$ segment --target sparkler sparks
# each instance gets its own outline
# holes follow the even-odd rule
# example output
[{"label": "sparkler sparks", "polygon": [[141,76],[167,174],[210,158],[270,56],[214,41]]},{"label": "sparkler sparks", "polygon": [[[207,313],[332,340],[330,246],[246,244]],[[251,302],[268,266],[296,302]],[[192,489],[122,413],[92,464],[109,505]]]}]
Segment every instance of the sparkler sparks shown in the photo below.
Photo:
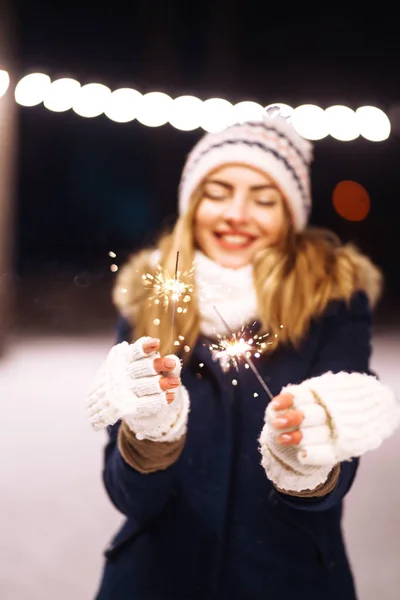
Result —
[{"label": "sparkler sparks", "polygon": [[[194,267],[188,271],[181,273],[179,270],[179,250],[176,255],[175,271],[173,277],[159,265],[156,274],[146,273],[142,274],[142,279],[144,286],[151,290],[152,294],[149,298],[150,303],[158,304],[162,303],[165,310],[172,306],[171,328],[170,341],[170,353],[173,353],[173,346],[179,345],[183,338],[179,341],[173,341],[174,327],[176,312],[185,314],[187,311],[187,305],[191,300],[191,295],[193,292],[193,286],[190,280],[193,275]],[[153,324],[160,324],[160,319],[154,319]],[[190,351],[190,347],[184,346],[185,352]]]},{"label": "sparkler sparks", "polygon": [[243,326],[240,331],[233,333],[228,336],[218,334],[217,341],[213,342],[209,347],[211,351],[213,359],[219,361],[224,372],[228,372],[233,367],[238,371],[240,362],[247,362],[247,359],[255,356],[257,359],[267,346],[273,343],[265,341],[269,334],[265,334],[261,336],[255,335],[250,337]]},{"label": "sparkler sparks", "polygon": [[179,255],[179,250],[176,256],[176,263],[173,283],[172,290],[172,319],[171,324],[170,347],[170,351],[172,354],[173,342],[173,333],[175,317],[176,302],[179,298],[180,288],[176,285],[179,284],[178,277]]},{"label": "sparkler sparks", "polygon": [[[260,384],[271,400],[274,398],[272,393],[258,371],[252,360],[252,349],[256,348],[254,356],[261,355],[257,351],[257,340],[264,340],[269,334],[258,337],[257,335],[247,341],[244,336],[245,334],[244,327],[238,334],[231,331],[230,327],[223,318],[215,306],[213,308],[225,326],[229,334],[229,337],[218,336],[219,343],[211,344],[210,349],[213,354],[213,358],[220,361],[221,367],[224,372],[227,372],[232,365],[238,370],[240,361],[243,360],[250,367]],[[261,341],[259,349],[264,349],[269,343]]]},{"label": "sparkler sparks", "polygon": [[[114,273],[116,273],[119,269],[118,265],[114,263],[110,265],[110,270]],[[117,257],[116,253],[112,251],[109,251],[108,254],[108,256],[114,259]]]},{"label": "sparkler sparks", "polygon": [[[177,257],[176,270],[174,275],[172,276],[160,266],[157,267],[157,274],[146,273],[142,274],[142,280],[144,285],[147,289],[151,289],[152,294],[149,298],[150,302],[156,304],[162,303],[165,309],[168,309],[170,303],[181,303],[186,304],[190,302],[193,291],[193,287],[190,280],[193,275],[193,268],[189,271],[181,273],[178,268],[179,251]],[[187,306],[178,306],[178,312],[187,312]]]}]

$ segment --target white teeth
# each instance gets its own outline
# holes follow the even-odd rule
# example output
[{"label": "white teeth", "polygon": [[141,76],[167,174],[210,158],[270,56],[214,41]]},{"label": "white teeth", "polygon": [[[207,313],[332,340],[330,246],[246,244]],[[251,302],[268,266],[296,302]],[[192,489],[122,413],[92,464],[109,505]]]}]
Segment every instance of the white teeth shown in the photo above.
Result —
[{"label": "white teeth", "polygon": [[250,241],[251,241],[249,237],[240,235],[233,235],[228,234],[224,235],[219,236],[225,241],[229,243],[236,244],[246,244]]}]

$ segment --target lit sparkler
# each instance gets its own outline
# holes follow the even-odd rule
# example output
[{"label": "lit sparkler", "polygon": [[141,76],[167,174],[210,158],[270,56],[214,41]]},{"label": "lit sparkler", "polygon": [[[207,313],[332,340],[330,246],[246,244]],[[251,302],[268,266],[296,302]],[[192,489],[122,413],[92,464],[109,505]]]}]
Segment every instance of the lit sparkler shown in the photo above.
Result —
[{"label": "lit sparkler", "polygon": [[229,337],[218,334],[217,341],[212,343],[209,347],[212,353],[214,359],[219,361],[224,372],[227,372],[232,366],[238,371],[240,362],[244,361],[248,357],[254,356],[258,358],[265,348],[272,343],[264,341],[270,334],[249,336],[243,326],[240,331],[234,333],[230,333]]},{"label": "lit sparkler", "polygon": [[[186,305],[191,299],[191,294],[193,291],[193,286],[189,281],[193,274],[193,268],[189,271],[182,273],[178,270],[179,254],[178,250],[177,255],[174,275],[172,276],[160,266],[157,267],[157,273],[154,275],[150,273],[146,273],[142,274],[142,280],[145,287],[151,290],[152,294],[149,298],[150,302],[157,304],[163,303],[165,310],[169,307],[170,303],[178,304],[180,300]],[[181,307],[180,311],[178,306],[177,312],[187,312],[187,307]]]},{"label": "lit sparkler", "polygon": [[176,261],[174,275],[172,276],[159,265],[158,270],[156,274],[146,273],[142,275],[142,280],[144,285],[152,290],[153,295],[148,299],[155,304],[162,303],[166,311],[171,304],[172,308],[171,329],[171,338],[170,342],[171,354],[173,349],[173,335],[176,311],[177,313],[187,313],[187,306],[181,306],[190,302],[193,291],[193,287],[189,281],[193,274],[194,268],[181,274],[179,270],[179,250],[176,256]]},{"label": "lit sparkler", "polygon": [[229,337],[218,335],[218,341],[210,345],[210,349],[215,360],[219,360],[222,370],[226,373],[233,365],[238,371],[240,362],[244,361],[254,373],[263,389],[272,400],[273,395],[254,364],[252,356],[259,356],[261,352],[268,345],[274,342],[265,342],[265,338],[270,334],[260,336],[256,335],[246,340],[245,335],[245,331],[243,327],[238,333],[233,332],[214,305],[214,309],[228,331]]},{"label": "lit sparkler", "polygon": [[172,296],[172,318],[171,323],[170,346],[170,353],[172,353],[173,345],[173,330],[175,318],[175,314],[176,302],[180,296],[180,290],[178,278],[179,253],[179,252],[178,250],[176,257],[176,261],[175,270],[172,289],[173,289]]}]

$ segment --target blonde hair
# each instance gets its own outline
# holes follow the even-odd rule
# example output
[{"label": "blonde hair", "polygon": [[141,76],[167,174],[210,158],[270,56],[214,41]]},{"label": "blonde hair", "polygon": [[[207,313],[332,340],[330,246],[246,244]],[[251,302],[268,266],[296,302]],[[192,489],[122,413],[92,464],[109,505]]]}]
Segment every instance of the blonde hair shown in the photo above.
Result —
[{"label": "blonde hair", "polygon": [[[196,297],[194,277],[190,277],[190,284],[193,284],[193,291],[190,295],[191,299],[187,306],[187,313],[181,313],[175,312],[174,324],[171,337],[172,310],[171,304],[166,312],[162,302],[158,304],[149,301],[149,292],[143,284],[142,275],[146,273],[157,275],[158,266],[152,264],[151,255],[155,248],[144,250],[132,257],[131,261],[122,270],[113,292],[114,302],[134,325],[135,337],[148,336],[159,338],[161,342],[160,352],[163,356],[172,352],[183,356],[186,348],[188,356],[195,343],[200,331],[200,318]],[[193,222],[196,209],[201,199],[202,191],[198,189],[193,196],[191,205],[187,213],[183,216],[179,217],[172,232],[164,233],[160,236],[157,247],[160,252],[160,258],[157,262],[163,271],[167,273],[170,277],[174,276],[177,254],[179,250],[179,271],[182,275],[192,271],[194,256],[194,247]],[[173,342],[178,341],[180,345],[171,347],[171,338]]]},{"label": "blonde hair", "polygon": [[[378,269],[352,245],[343,245],[338,237],[327,229],[309,228],[296,234],[290,224],[290,216],[285,202],[286,227],[280,244],[260,251],[254,259],[254,282],[258,300],[258,313],[263,333],[270,333],[269,339],[274,342],[269,347],[269,352],[288,342],[297,348],[307,332],[312,320],[322,314],[331,300],[342,299],[348,303],[356,290],[365,289],[369,294],[372,305],[376,303],[381,293],[382,275]],[[160,338],[162,355],[172,352],[184,358],[190,355],[200,331],[200,317],[196,297],[195,282],[192,278],[193,289],[186,313],[175,313],[172,340],[180,342],[178,346],[171,347],[171,332],[172,314],[165,311],[163,304],[150,304],[148,293],[143,287],[142,274],[146,272],[156,274],[158,266],[152,266],[150,257],[153,250],[147,249],[134,256],[122,270],[113,293],[115,303],[121,311],[134,325],[134,334],[136,339],[144,335]],[[172,232],[161,235],[157,246],[161,253],[159,264],[170,276],[174,275],[177,251],[179,251],[179,273],[190,271],[193,264],[195,244],[193,229],[195,213],[202,196],[202,190],[200,186],[193,195],[188,212],[177,220]]]}]

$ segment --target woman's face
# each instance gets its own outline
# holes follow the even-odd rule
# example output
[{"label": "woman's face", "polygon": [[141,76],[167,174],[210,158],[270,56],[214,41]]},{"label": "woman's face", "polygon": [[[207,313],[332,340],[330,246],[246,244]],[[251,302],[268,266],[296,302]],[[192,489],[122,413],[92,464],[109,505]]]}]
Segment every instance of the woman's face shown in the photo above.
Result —
[{"label": "woman's face", "polygon": [[210,258],[224,267],[238,269],[252,262],[255,253],[264,248],[278,244],[281,240],[286,227],[286,214],[283,197],[276,185],[265,173],[243,165],[227,165],[209,174],[204,182],[202,196],[194,218],[194,230],[195,240],[202,251]]}]

